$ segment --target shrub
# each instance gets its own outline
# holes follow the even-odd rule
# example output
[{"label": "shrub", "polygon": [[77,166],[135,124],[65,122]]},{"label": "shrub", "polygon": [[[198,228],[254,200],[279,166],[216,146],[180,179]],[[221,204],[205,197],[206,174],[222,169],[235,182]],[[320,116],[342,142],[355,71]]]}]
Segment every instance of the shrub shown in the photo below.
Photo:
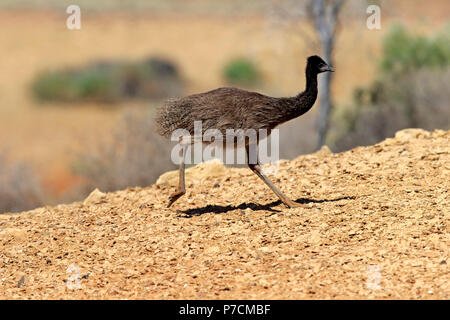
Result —
[{"label": "shrub", "polygon": [[91,64],[79,69],[74,69],[46,72],[39,74],[32,83],[32,93],[38,99],[44,101],[79,102],[89,101],[103,103],[112,103],[123,99],[138,98],[147,98],[160,99],[179,95],[182,87],[181,79],[176,68],[171,62],[154,58],[137,63],[115,62],[100,62]]},{"label": "shrub", "polygon": [[408,34],[406,30],[401,26],[394,26],[384,40],[383,51],[383,57],[381,61],[381,69],[384,73],[391,74],[405,73],[424,68],[444,67],[450,65],[450,37],[448,33],[444,33],[431,37]]},{"label": "shrub", "polygon": [[418,127],[428,129],[450,129],[450,109],[447,104],[450,99],[450,93],[447,88],[450,80],[450,49],[449,42],[444,42],[445,35],[440,35],[433,37],[413,36],[406,33],[404,29],[396,27],[388,35],[384,43],[383,54],[380,65],[380,72],[378,77],[370,86],[357,88],[354,92],[353,104],[335,112],[332,131],[333,147],[336,151],[342,151],[358,145],[367,145],[376,143],[392,135],[397,131],[409,127]]},{"label": "shrub", "polygon": [[170,155],[171,145],[167,140],[155,133],[153,119],[150,113],[136,112],[126,112],[120,121],[111,139],[99,142],[97,146],[79,155],[73,166],[75,174],[82,176],[85,181],[77,192],[84,196],[95,188],[105,191],[112,191],[137,186],[148,186],[155,182],[159,175],[176,167],[171,161]]},{"label": "shrub", "polygon": [[227,82],[232,84],[245,85],[251,86],[257,84],[260,80],[260,73],[257,68],[255,64],[251,61],[247,59],[243,58],[236,58],[227,63],[222,74]]},{"label": "shrub", "polygon": [[5,152],[0,152],[0,213],[9,212],[17,212],[32,209],[42,205],[42,196],[41,187],[38,181],[29,168],[24,163],[13,163],[7,159]]}]

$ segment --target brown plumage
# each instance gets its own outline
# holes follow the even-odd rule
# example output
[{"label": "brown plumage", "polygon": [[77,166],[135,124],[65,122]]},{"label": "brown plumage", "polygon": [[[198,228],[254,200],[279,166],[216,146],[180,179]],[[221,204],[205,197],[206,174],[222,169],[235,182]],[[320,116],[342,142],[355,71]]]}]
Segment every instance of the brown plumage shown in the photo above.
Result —
[{"label": "brown plumage", "polygon": [[[230,87],[220,88],[207,92],[188,96],[180,99],[170,100],[159,109],[155,120],[158,132],[163,136],[170,137],[173,131],[180,128],[188,130],[193,136],[194,132],[194,121],[202,121],[202,131],[209,129],[219,129],[224,135],[226,129],[268,129],[270,135],[270,130],[283,123],[306,113],[314,104],[318,95],[317,82],[317,75],[322,72],[335,70],[318,56],[312,56],[307,59],[306,74],[306,89],[295,97],[271,97],[258,93]],[[264,175],[261,171],[259,165],[249,164],[250,168],[267,184],[288,207],[299,205],[282,194]],[[170,197],[169,206],[185,193],[184,180],[184,164],[183,161],[180,165],[180,183],[176,192]]]}]

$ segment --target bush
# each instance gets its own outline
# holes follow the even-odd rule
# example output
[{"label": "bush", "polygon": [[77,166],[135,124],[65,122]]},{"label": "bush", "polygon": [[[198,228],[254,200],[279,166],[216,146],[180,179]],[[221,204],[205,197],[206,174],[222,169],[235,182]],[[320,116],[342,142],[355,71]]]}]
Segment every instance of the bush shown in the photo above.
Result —
[{"label": "bush", "polygon": [[5,152],[0,152],[0,213],[9,212],[17,212],[32,209],[42,205],[42,198],[41,187],[36,178],[25,164],[21,163],[11,163],[7,158]]},{"label": "bush", "polygon": [[104,62],[94,63],[82,68],[48,72],[44,72],[38,75],[32,84],[32,91],[34,96],[41,101],[84,102],[112,103],[123,99],[138,98],[148,98],[159,99],[180,95],[182,84],[176,67],[170,62],[164,60],[152,58],[138,63],[112,62]]},{"label": "bush", "polygon": [[360,145],[370,145],[394,135],[396,131],[410,127],[419,127],[429,130],[450,128],[450,109],[448,105],[450,98],[450,93],[447,88],[450,80],[450,49],[449,42],[444,43],[444,35],[429,38],[409,35],[401,28],[396,27],[388,35],[384,43],[383,54],[380,65],[380,72],[378,78],[368,87],[357,88],[354,92],[353,104],[335,111],[332,131],[334,139],[332,143],[333,147],[336,151],[342,151]]},{"label": "bush", "polygon": [[421,68],[429,68],[444,67],[450,65],[450,37],[448,33],[443,33],[433,37],[420,36],[408,34],[402,26],[395,26],[385,38],[383,48],[383,57],[381,61],[381,69],[384,73],[393,74],[405,73],[417,70]]},{"label": "bush", "polygon": [[127,112],[120,121],[116,130],[111,138],[101,142],[94,148],[85,152],[79,156],[73,167],[75,174],[82,176],[85,181],[77,192],[86,195],[95,188],[107,192],[137,186],[149,186],[163,173],[176,167],[171,161],[170,155],[171,145],[166,139],[156,134],[154,129],[153,118],[150,113],[136,112]]},{"label": "bush", "polygon": [[228,83],[240,85],[245,85],[250,86],[255,85],[259,83],[260,77],[260,73],[257,68],[255,64],[251,61],[247,59],[243,58],[238,58],[232,60],[228,63],[226,65],[223,72],[223,76]]}]

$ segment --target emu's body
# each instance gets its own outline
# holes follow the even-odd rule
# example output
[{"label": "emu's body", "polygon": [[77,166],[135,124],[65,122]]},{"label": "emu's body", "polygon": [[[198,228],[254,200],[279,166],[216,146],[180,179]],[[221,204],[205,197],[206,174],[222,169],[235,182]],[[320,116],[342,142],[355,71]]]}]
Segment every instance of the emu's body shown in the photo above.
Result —
[{"label": "emu's body", "polygon": [[194,131],[194,120],[201,120],[203,130],[212,129],[220,129],[224,134],[226,129],[271,129],[285,122],[295,118],[307,112],[315,102],[317,95],[317,87],[312,85],[310,89],[296,97],[288,98],[278,98],[266,96],[255,92],[251,92],[236,88],[230,87],[219,88],[208,92],[193,95],[180,99],[168,102],[160,112],[158,121],[160,134],[168,138],[175,129],[182,128],[188,130],[192,135]]},{"label": "emu's body", "polygon": [[[202,130],[218,129],[225,135],[226,129],[256,129],[267,129],[270,135],[270,130],[283,123],[299,116],[310,110],[314,104],[318,95],[317,82],[317,75],[322,72],[334,70],[318,56],[313,56],[308,58],[306,70],[306,89],[295,97],[285,97],[279,98],[266,96],[259,93],[228,87],[220,88],[207,92],[193,95],[179,99],[169,101],[160,109],[156,118],[156,122],[159,134],[169,137],[175,129],[184,129],[189,131],[192,136],[194,132],[194,121],[202,121]],[[287,207],[299,206],[298,204],[289,199],[275,187],[261,171],[258,164],[249,164],[250,169],[256,173],[277,195]],[[184,178],[184,161],[180,165],[180,183],[177,191],[170,198],[168,207],[185,193]],[[250,148],[247,144],[247,153]]]}]

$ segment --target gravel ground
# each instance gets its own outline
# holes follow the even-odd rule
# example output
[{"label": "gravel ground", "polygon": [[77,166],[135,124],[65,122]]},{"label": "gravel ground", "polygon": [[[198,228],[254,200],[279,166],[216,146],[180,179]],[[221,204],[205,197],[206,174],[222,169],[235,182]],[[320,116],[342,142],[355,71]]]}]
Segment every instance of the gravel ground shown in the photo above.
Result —
[{"label": "gravel ground", "polygon": [[303,204],[300,208],[286,209],[266,186],[249,169],[228,169],[213,161],[187,170],[187,194],[169,209],[165,208],[168,196],[174,189],[175,171],[163,175],[156,184],[147,188],[134,188],[107,194],[95,191],[84,202],[41,208],[28,212],[0,215],[0,297],[4,299],[135,299],[371,299],[450,299],[449,250],[449,230],[450,132],[409,129],[397,133],[395,137],[369,147],[361,147],[335,155],[325,148],[314,154],[302,156],[292,161],[281,161],[279,171],[270,177],[285,193]]}]

